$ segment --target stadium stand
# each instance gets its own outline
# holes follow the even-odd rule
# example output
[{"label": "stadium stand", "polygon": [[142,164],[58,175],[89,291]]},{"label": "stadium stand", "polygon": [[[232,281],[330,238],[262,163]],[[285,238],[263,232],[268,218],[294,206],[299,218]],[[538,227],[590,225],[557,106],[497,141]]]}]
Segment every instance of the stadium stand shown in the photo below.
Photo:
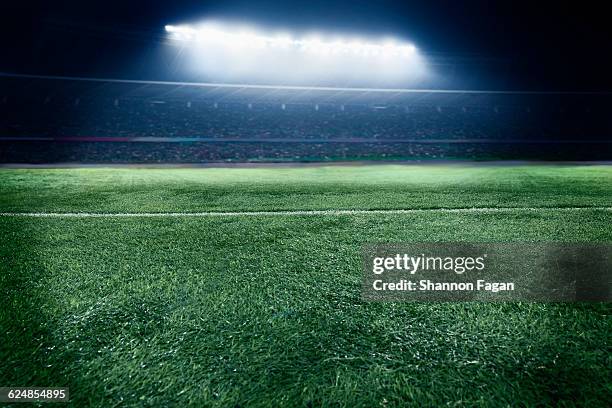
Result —
[{"label": "stadium stand", "polygon": [[15,76],[2,75],[0,79],[0,162],[53,163],[51,162],[190,163],[225,161],[267,161],[481,159],[525,159],[606,160],[611,158],[612,123],[609,119],[612,96],[607,94],[487,92],[455,91],[278,87],[147,82],[114,80]]}]

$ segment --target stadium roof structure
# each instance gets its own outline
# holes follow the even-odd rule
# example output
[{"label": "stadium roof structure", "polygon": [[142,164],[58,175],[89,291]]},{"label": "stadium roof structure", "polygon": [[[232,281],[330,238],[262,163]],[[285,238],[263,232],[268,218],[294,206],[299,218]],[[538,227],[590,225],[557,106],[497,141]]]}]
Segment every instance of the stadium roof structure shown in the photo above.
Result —
[{"label": "stadium roof structure", "polygon": [[528,106],[542,104],[550,104],[562,106],[586,103],[590,106],[600,104],[610,105],[612,101],[612,92],[538,91],[463,90],[425,89],[318,87],[182,82],[53,76],[0,73],[0,98],[5,94],[17,94],[40,95],[44,97],[60,97],[135,99],[155,101],[178,101],[234,103],[269,103],[302,104],[360,105],[443,106],[489,107],[494,106]]}]

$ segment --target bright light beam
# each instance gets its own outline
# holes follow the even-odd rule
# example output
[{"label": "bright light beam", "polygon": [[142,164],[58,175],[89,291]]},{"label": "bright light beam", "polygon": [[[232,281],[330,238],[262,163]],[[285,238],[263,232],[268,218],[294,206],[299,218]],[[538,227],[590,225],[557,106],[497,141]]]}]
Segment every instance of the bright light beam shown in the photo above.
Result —
[{"label": "bright light beam", "polygon": [[165,30],[172,40],[217,43],[224,46],[249,45],[261,48],[265,47],[270,48],[292,49],[319,53],[367,55],[404,56],[408,57],[416,53],[416,47],[410,43],[404,43],[388,40],[381,42],[363,41],[358,39],[340,38],[329,40],[317,37],[305,38],[295,38],[287,34],[272,36],[266,35],[253,30],[225,28],[211,23],[206,23],[198,26],[186,25],[166,25]]},{"label": "bright light beam", "polygon": [[211,20],[198,24],[165,25],[165,30],[173,46],[179,46],[181,50],[181,68],[190,74],[203,75],[209,80],[224,81],[254,81],[278,84],[300,84],[313,85],[346,83],[375,84],[388,84],[392,86],[406,86],[423,81],[431,74],[422,55],[413,43],[391,38],[381,39],[313,33],[306,35],[296,35],[285,32],[267,31],[240,24],[223,23]]}]

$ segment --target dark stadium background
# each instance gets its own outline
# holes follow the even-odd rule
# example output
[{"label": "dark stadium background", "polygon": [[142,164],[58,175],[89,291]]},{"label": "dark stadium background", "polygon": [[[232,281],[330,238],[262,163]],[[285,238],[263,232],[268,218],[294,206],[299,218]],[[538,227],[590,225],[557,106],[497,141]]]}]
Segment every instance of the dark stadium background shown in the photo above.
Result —
[{"label": "dark stadium background", "polygon": [[206,78],[185,78],[166,62],[158,59],[156,52],[162,39],[164,25],[205,16],[252,21],[258,25],[293,29],[327,29],[362,33],[402,35],[417,44],[428,57],[452,66],[450,70],[454,83],[445,83],[447,87],[464,88],[583,90],[612,90],[609,16],[602,2],[512,1],[429,1],[297,0],[275,1],[259,0],[201,1],[176,0],[163,2],[139,1],[75,1],[3,2],[0,27],[1,71],[43,74],[184,80]]},{"label": "dark stadium background", "polygon": [[[272,1],[79,2],[73,1],[8,3],[3,6],[1,30],[0,95],[0,163],[190,163],[238,161],[456,160],[611,160],[612,154],[610,110],[612,106],[611,64],[607,54],[610,37],[605,12],[594,3],[447,1],[410,2],[322,1]],[[371,75],[318,74],[314,77],[290,76],[280,78],[256,68],[238,77],[224,76],[225,72],[196,70],[182,48],[169,40],[164,25],[196,22],[200,19],[246,22],[270,30],[285,30],[307,36],[310,30],[383,38],[388,34],[415,44],[433,74],[419,81],[394,82],[370,67]],[[412,88],[450,93],[401,93],[305,90],[241,89],[193,86],[187,82],[375,88]],[[27,77],[31,75],[138,80],[146,82],[124,83]],[[178,84],[154,84],[145,81],[178,81]]]}]

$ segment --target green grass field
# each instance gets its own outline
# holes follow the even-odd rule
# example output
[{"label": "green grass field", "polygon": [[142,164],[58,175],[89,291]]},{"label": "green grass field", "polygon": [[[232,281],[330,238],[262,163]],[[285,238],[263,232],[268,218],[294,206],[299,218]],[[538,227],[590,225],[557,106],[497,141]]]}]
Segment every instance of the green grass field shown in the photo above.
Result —
[{"label": "green grass field", "polygon": [[[226,169],[151,169],[129,168],[46,169],[0,169],[0,213],[71,212],[119,213],[341,209],[432,209],[408,214],[356,214],[169,217],[61,217],[0,216],[0,386],[69,386],[72,405],[77,406],[301,406],[391,407],[396,406],[606,406],[612,399],[612,328],[610,304],[510,303],[372,303],[361,300],[361,244],[368,242],[477,241],[489,242],[528,241],[612,242],[612,211],[603,207],[612,207],[612,167],[600,166],[381,166]],[[505,207],[508,211],[443,212],[438,208]]]}]

